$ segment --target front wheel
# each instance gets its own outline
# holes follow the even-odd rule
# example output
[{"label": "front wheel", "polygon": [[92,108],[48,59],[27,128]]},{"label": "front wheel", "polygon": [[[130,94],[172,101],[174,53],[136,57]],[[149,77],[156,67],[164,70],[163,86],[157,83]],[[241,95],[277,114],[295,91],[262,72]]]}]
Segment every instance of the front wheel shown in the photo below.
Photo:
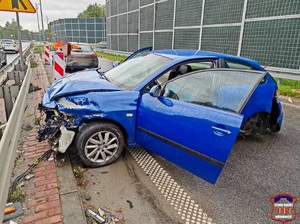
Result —
[{"label": "front wheel", "polygon": [[111,123],[105,122],[93,122],[88,124],[87,124],[78,132],[75,143],[78,154],[81,160],[86,166],[91,167],[99,167],[107,165],[112,163],[116,161],[120,156],[124,148],[124,136],[121,130],[115,125]]}]

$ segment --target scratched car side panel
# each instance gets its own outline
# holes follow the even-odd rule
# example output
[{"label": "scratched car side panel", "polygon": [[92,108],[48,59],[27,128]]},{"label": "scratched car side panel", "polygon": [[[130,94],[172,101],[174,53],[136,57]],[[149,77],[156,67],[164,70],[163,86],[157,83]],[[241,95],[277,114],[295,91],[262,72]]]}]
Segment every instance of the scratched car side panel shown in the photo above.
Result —
[{"label": "scratched car side panel", "polygon": [[135,130],[136,114],[137,100],[140,93],[133,91],[116,91],[114,92],[92,92],[73,95],[64,97],[65,99],[64,101],[58,100],[57,104],[59,111],[71,115],[76,113],[76,120],[75,125],[78,126],[82,125],[86,121],[94,119],[107,119],[116,122],[122,126],[126,131],[127,136],[129,144],[135,144]]}]

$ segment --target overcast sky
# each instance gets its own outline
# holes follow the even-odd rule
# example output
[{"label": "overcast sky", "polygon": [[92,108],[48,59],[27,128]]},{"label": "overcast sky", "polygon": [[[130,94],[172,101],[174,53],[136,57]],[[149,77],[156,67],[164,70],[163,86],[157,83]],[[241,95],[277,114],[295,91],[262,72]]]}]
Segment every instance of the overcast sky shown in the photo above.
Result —
[{"label": "overcast sky", "polygon": [[[47,25],[46,16],[48,16],[50,22],[57,19],[64,18],[73,18],[77,17],[78,13],[86,9],[89,4],[97,3],[102,5],[105,4],[105,0],[42,0],[43,13],[44,19],[44,25],[46,30]],[[32,31],[38,31],[37,25],[37,21],[36,14],[20,13],[21,26]],[[16,18],[15,13],[11,12],[6,12],[0,11],[0,25],[3,27],[6,22]],[[37,0],[31,0],[32,4],[40,1]],[[40,25],[41,27],[41,22]]]}]

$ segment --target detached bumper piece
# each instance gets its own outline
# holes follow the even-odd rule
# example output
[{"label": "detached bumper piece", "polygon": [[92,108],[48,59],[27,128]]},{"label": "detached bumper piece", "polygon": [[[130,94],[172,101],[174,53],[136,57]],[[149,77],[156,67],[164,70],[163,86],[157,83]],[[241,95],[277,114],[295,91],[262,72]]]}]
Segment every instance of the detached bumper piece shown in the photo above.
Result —
[{"label": "detached bumper piece", "polygon": [[48,141],[50,144],[53,150],[57,152],[64,153],[68,148],[72,142],[75,135],[75,132],[71,130],[67,129],[67,127],[72,128],[74,128],[73,124],[73,120],[71,117],[67,117],[67,116],[54,110],[48,110],[44,108],[41,109],[46,113],[46,123],[40,127],[37,138],[39,142],[40,142],[44,141],[48,139]]}]

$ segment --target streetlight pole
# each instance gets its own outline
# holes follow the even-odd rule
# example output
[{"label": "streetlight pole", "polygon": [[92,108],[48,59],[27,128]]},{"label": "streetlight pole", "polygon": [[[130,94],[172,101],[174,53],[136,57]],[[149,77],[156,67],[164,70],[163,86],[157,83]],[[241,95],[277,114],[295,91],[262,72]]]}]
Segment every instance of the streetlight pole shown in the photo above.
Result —
[{"label": "streetlight pole", "polygon": [[50,35],[49,22],[49,17],[47,15],[43,17],[47,18],[46,19],[47,25],[47,29],[48,33],[46,34],[47,36],[46,35],[46,40],[48,40]]},{"label": "streetlight pole", "polygon": [[45,41],[45,34],[44,29],[43,14],[41,0],[39,0],[40,5],[40,9],[41,17],[42,27],[43,41]]},{"label": "streetlight pole", "polygon": [[36,13],[37,17],[38,31],[38,38],[40,39],[37,39],[41,42],[40,30],[39,19],[38,11],[39,7],[37,2],[36,5]]}]

